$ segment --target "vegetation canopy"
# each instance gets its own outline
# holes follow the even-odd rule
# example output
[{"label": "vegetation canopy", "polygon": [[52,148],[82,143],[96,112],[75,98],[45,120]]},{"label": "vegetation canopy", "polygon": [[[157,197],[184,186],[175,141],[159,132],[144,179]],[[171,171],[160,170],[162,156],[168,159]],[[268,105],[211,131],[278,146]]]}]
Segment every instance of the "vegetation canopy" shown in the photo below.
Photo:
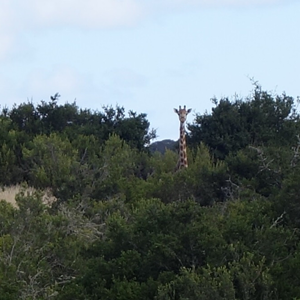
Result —
[{"label": "vegetation canopy", "polygon": [[[213,99],[214,107],[210,113],[196,114],[194,121],[188,124],[187,142],[188,168],[175,172],[178,155],[173,142],[168,140],[169,149],[158,147],[162,151],[151,151],[150,143],[157,136],[144,113],[127,112],[121,107],[103,107],[103,112],[77,108],[76,103],[59,105],[59,93],[36,105],[29,102],[2,109],[0,116],[0,182],[4,190],[0,195],[0,300],[28,300],[54,299],[63,300],[126,300],[203,300],[300,299],[300,184],[300,120],[294,99],[285,94],[275,95],[265,91],[255,82],[252,95],[245,99]],[[12,200],[7,190],[17,185],[20,191]],[[50,195],[51,201],[45,202],[45,191]]]}]

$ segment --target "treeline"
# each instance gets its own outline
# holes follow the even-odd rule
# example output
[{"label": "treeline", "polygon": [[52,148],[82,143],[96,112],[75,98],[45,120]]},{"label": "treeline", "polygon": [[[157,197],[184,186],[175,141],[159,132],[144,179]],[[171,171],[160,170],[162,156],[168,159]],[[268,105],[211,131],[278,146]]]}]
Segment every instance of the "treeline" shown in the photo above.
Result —
[{"label": "treeline", "polygon": [[[61,178],[55,178],[57,174],[53,174],[56,170],[59,174],[64,163],[65,172],[75,167],[76,163],[92,165],[92,160],[99,158],[100,153],[110,136],[116,135],[129,146],[137,151],[146,150],[150,142],[156,135],[155,131],[149,128],[150,124],[146,118],[146,114],[138,114],[130,110],[127,117],[123,107],[104,107],[102,112],[78,108],[75,103],[62,105],[58,105],[59,94],[54,94],[49,102],[42,101],[36,106],[30,102],[21,104],[10,109],[4,107],[0,116],[0,137],[1,141],[0,156],[0,182],[7,185],[25,182],[39,188],[49,187],[54,188],[53,181],[61,181]],[[36,168],[39,168],[39,172],[48,172],[36,177]],[[51,171],[42,163],[49,164],[53,167]],[[61,176],[72,175],[61,172]],[[48,179],[41,179],[45,175]]]},{"label": "treeline", "polygon": [[23,183],[41,190],[50,188],[57,199],[50,207],[42,202],[42,194],[29,195],[24,192],[17,197],[18,209],[5,202],[0,202],[0,298],[5,300],[18,299],[59,299],[63,300],[130,299],[182,300],[187,299],[300,299],[300,250],[299,241],[300,211],[299,116],[293,98],[285,95],[273,95],[263,90],[256,84],[252,95],[245,99],[214,99],[214,107],[211,113],[197,114],[194,121],[188,125],[188,148],[189,168],[175,173],[177,152],[169,150],[162,154],[148,151],[149,142],[156,136],[145,115],[129,112],[127,117],[123,108],[105,107],[102,112],[79,109],[75,104],[58,105],[58,94],[36,106],[30,103],[3,109],[0,118],[0,182],[3,186]]}]

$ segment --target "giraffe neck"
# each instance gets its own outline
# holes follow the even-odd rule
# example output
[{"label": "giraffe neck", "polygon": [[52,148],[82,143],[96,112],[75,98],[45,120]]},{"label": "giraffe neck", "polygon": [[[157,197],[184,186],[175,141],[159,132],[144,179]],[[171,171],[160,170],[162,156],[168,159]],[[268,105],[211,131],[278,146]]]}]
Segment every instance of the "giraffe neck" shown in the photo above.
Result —
[{"label": "giraffe neck", "polygon": [[179,158],[177,166],[177,169],[185,168],[188,167],[187,157],[186,144],[185,131],[185,127],[184,122],[181,122],[180,125],[180,131],[179,148]]}]

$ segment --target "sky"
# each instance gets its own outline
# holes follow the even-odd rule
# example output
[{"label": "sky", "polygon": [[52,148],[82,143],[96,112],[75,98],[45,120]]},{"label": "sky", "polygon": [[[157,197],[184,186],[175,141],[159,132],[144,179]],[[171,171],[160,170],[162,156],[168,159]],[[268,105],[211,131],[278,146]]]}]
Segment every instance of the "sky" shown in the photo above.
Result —
[{"label": "sky", "polygon": [[203,114],[213,107],[212,98],[225,98],[234,99],[235,95],[246,99],[253,89],[251,78],[259,82],[264,90],[277,94],[284,92],[296,99],[300,94],[299,72],[300,68],[300,0],[294,0],[50,0],[0,0],[0,108],[9,107],[30,101],[37,105],[42,100],[47,101],[57,92],[61,95],[60,104],[76,102],[79,107],[102,111],[103,106],[123,106],[126,111],[132,110],[141,113],[146,113],[151,127],[157,130],[158,139],[179,139],[179,119],[172,109],[185,105],[193,110],[186,121],[193,122],[196,113]]}]

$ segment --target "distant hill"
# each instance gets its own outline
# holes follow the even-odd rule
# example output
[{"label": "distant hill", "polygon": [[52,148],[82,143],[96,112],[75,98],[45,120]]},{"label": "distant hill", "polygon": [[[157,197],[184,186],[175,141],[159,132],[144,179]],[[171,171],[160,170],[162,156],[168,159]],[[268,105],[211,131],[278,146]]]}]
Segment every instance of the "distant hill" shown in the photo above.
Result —
[{"label": "distant hill", "polygon": [[176,144],[177,146],[177,141],[169,140],[171,139],[165,139],[167,140],[158,141],[151,144],[149,148],[151,152],[155,152],[157,151],[163,154],[164,154],[167,149],[171,150],[175,150]]}]

